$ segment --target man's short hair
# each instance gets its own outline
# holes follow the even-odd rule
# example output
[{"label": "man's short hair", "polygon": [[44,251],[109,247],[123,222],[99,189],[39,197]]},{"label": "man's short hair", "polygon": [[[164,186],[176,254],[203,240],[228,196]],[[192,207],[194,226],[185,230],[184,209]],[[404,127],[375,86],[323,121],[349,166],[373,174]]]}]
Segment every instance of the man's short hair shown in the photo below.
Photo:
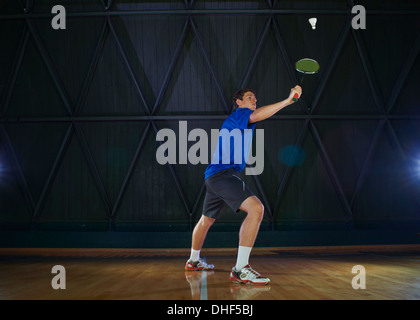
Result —
[{"label": "man's short hair", "polygon": [[252,92],[255,96],[256,94],[256,93],[253,89],[247,88],[242,88],[234,93],[233,98],[233,107],[232,112],[235,112],[238,107],[236,100],[238,99],[242,100],[246,92]]}]

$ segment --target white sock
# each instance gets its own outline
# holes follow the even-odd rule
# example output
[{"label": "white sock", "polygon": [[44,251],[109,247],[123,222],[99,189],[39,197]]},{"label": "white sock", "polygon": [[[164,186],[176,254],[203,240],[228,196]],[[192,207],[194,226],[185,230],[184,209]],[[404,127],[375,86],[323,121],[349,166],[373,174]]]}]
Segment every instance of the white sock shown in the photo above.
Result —
[{"label": "white sock", "polygon": [[239,246],[238,251],[237,260],[235,268],[239,271],[240,270],[244,267],[249,264],[249,258],[252,248],[252,247]]},{"label": "white sock", "polygon": [[197,250],[191,249],[191,253],[190,258],[192,261],[198,261],[200,257],[200,251],[202,250]]}]

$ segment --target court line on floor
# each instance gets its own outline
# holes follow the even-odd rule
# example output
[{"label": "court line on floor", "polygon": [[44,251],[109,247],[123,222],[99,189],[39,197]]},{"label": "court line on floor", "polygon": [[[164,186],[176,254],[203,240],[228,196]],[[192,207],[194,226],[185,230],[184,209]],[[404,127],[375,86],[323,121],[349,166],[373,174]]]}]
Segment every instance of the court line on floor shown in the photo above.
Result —
[{"label": "court line on floor", "polygon": [[[202,271],[201,274],[200,295],[200,299],[202,300],[206,300],[208,299],[207,294],[207,273],[206,271]],[[207,259],[203,258],[204,262],[206,262],[206,260]]]}]

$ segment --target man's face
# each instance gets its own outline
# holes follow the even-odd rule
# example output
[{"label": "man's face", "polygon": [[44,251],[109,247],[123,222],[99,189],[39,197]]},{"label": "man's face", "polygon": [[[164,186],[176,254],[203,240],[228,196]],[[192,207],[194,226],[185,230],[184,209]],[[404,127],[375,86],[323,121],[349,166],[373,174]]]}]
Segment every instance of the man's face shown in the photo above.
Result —
[{"label": "man's face", "polygon": [[245,93],[242,100],[241,99],[237,99],[236,102],[239,107],[243,108],[247,108],[251,110],[255,110],[257,101],[256,96],[251,92],[249,91]]}]

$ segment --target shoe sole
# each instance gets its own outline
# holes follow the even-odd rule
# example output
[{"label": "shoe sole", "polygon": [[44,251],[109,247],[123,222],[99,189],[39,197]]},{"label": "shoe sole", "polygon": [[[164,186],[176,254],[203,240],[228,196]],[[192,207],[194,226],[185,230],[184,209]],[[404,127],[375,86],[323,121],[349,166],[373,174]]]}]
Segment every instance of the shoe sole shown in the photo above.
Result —
[{"label": "shoe sole", "polygon": [[186,271],[201,271],[206,270],[208,269],[200,268],[185,268]]},{"label": "shoe sole", "polygon": [[242,280],[236,277],[237,276],[230,276],[230,280],[232,283],[239,284],[243,284],[260,285],[266,285],[271,281],[269,280],[265,282],[254,282],[250,280]]},{"label": "shoe sole", "polygon": [[188,271],[202,271],[213,270],[212,268],[196,267],[187,267],[186,265],[185,270]]}]

